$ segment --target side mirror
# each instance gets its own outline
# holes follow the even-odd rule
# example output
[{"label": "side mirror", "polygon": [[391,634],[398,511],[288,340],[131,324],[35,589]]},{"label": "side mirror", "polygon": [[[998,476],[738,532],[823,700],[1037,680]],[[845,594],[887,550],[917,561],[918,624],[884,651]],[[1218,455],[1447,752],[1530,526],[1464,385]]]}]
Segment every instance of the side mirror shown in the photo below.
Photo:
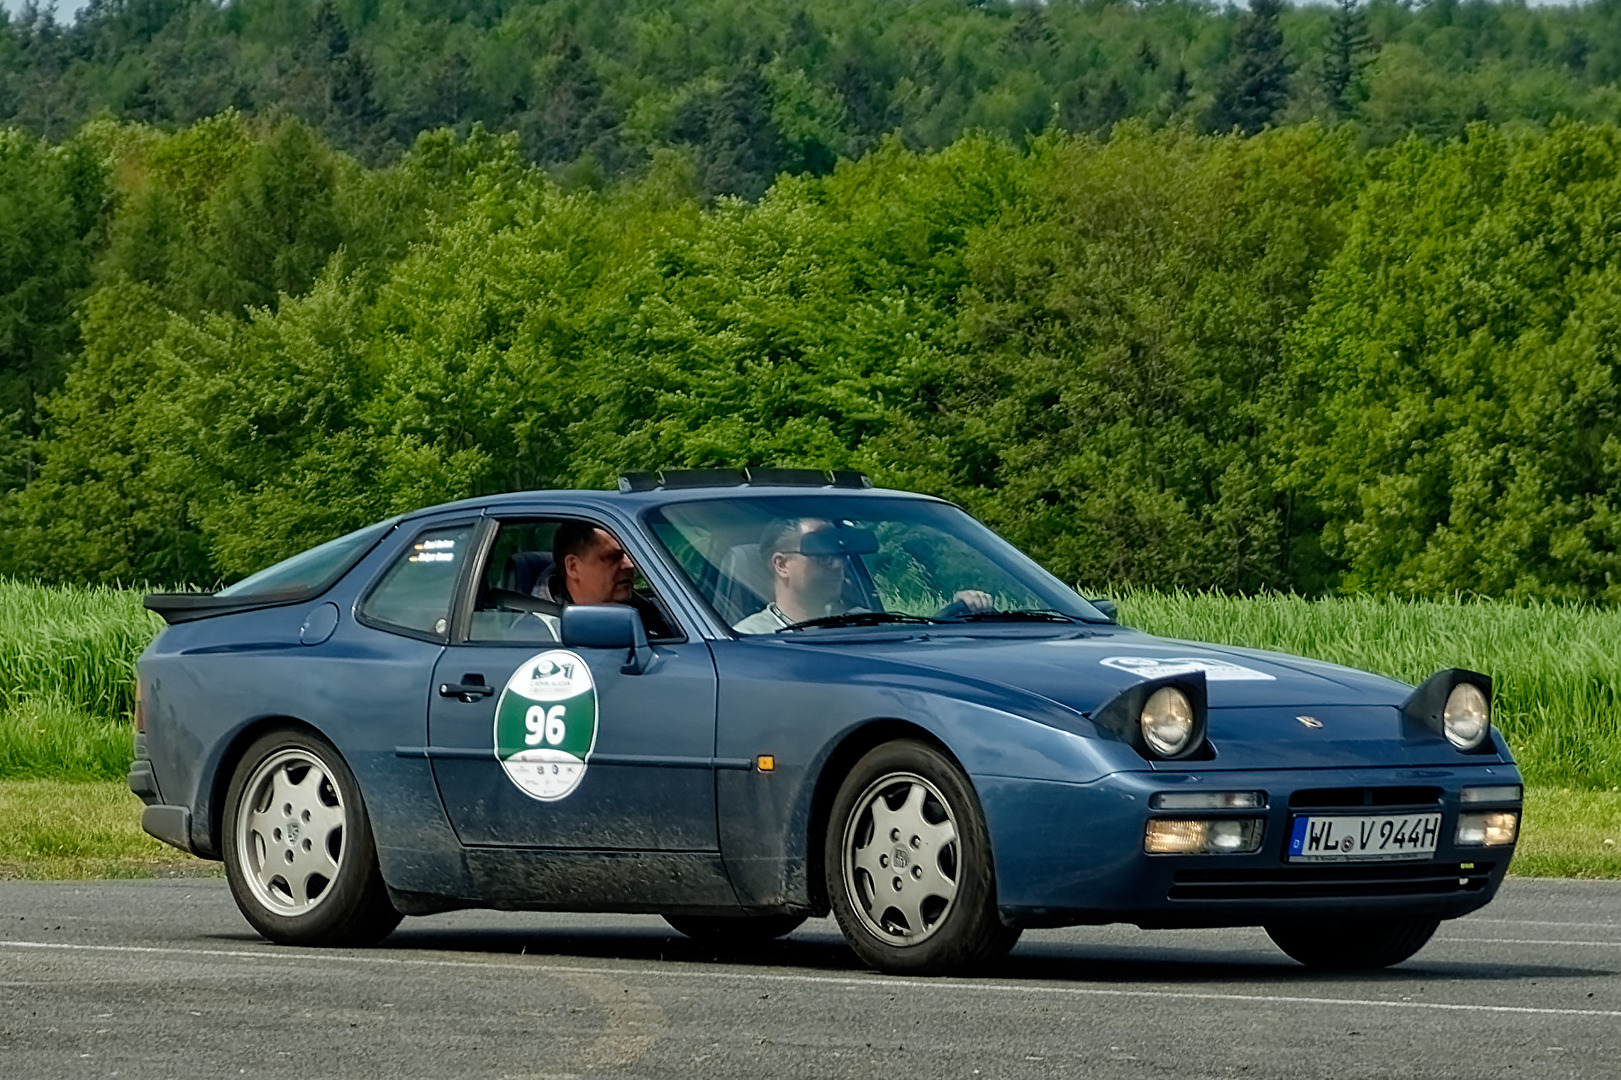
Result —
[{"label": "side mirror", "polygon": [[563,645],[571,647],[613,649],[621,648],[630,650],[621,670],[623,674],[642,674],[653,658],[640,614],[634,607],[616,604],[596,605],[569,605],[563,610],[561,618],[561,640]]},{"label": "side mirror", "polygon": [[1091,605],[1112,622],[1118,622],[1118,604],[1111,600],[1100,598],[1085,598]]}]

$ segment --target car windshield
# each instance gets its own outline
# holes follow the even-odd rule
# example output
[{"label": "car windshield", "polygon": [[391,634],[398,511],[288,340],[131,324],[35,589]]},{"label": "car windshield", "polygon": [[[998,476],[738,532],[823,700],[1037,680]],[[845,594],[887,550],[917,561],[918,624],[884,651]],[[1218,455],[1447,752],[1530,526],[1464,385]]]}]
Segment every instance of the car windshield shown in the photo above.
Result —
[{"label": "car windshield", "polygon": [[959,508],[927,499],[825,494],[700,499],[662,506],[649,513],[649,526],[697,590],[726,623],[743,634],[783,633],[826,627],[984,622],[1108,622],[1103,614]]}]

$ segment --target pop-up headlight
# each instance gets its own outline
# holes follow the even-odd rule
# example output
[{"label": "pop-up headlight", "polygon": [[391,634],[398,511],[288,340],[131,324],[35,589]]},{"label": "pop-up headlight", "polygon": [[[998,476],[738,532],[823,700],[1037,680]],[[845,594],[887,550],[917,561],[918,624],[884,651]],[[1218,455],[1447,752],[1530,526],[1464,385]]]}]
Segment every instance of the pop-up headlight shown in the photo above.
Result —
[{"label": "pop-up headlight", "polygon": [[1416,689],[1400,709],[1408,723],[1442,736],[1460,752],[1469,753],[1490,748],[1492,681],[1489,676],[1460,669],[1449,669],[1437,673]]}]

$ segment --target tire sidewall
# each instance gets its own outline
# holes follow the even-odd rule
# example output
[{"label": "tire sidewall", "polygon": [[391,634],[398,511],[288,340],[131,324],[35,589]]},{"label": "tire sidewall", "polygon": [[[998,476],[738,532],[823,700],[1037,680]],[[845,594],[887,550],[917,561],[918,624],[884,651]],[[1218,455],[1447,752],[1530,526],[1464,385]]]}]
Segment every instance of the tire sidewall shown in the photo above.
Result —
[{"label": "tire sidewall", "polygon": [[[943,974],[973,966],[1001,954],[1014,935],[1001,924],[996,912],[993,862],[989,835],[973,786],[958,765],[935,746],[916,740],[901,740],[881,745],[863,756],[845,777],[834,800],[825,831],[823,862],[829,903],[847,942],[866,963],[880,970],[898,974]],[[958,891],[941,924],[921,943],[899,947],[874,936],[856,908],[861,899],[851,895],[844,868],[844,845],[852,814],[860,814],[864,795],[881,777],[908,772],[930,781],[944,798],[958,833]]]},{"label": "tire sidewall", "polygon": [[[242,914],[261,935],[279,944],[324,945],[352,938],[358,920],[375,901],[376,891],[381,887],[373,838],[359,786],[345,761],[332,744],[314,732],[286,729],[258,737],[240,757],[227,790],[224,818],[223,854],[229,886]],[[284,750],[298,750],[318,760],[337,790],[344,809],[343,844],[338,871],[320,902],[311,911],[290,916],[266,907],[247,881],[253,870],[243,864],[239,847],[238,828],[248,781],[266,759]]]}]

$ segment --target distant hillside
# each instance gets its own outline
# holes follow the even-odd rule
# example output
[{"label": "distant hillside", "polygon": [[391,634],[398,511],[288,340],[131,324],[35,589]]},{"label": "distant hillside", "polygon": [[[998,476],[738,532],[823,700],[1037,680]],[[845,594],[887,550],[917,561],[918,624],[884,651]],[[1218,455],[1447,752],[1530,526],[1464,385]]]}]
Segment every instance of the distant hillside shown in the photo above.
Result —
[{"label": "distant hillside", "polygon": [[1621,0],[1558,8],[1441,0],[1417,6],[1395,0],[1289,7],[1276,0],[1255,0],[1249,11],[1190,0],[1052,0],[1042,3],[991,0],[332,0],[95,0],[68,26],[32,10],[0,22],[0,121],[58,141],[96,115],[177,127],[226,110],[301,118],[336,146],[373,165],[393,160],[424,131],[448,126],[465,135],[474,123],[518,135],[523,154],[576,186],[641,171],[660,147],[681,148],[694,159],[703,192],[758,197],[780,172],[825,174],[837,159],[858,157],[891,131],[917,149],[943,147],[971,129],[1020,138],[1047,129],[1103,133],[1125,117],[1223,132],[1316,119],[1356,122],[1366,143],[1385,144],[1408,134],[1452,137],[1471,121],[1545,123],[1554,118],[1621,120]]}]

